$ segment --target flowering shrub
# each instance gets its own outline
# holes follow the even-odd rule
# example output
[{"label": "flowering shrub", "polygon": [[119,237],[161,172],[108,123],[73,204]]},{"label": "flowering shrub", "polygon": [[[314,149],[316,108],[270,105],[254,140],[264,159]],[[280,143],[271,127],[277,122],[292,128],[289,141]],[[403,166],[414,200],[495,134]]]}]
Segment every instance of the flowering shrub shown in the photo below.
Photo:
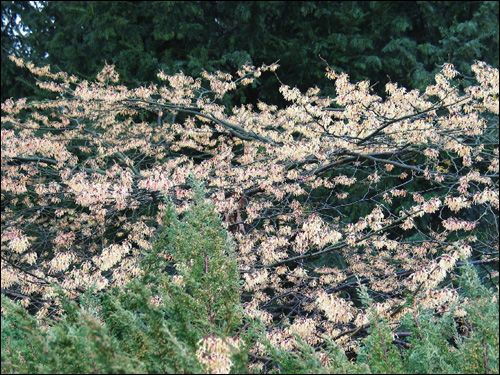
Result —
[{"label": "flowering shrub", "polygon": [[[283,84],[279,91],[290,104],[284,109],[264,102],[227,108],[223,104],[224,94],[278,69],[278,65],[244,66],[236,74],[204,72],[202,78],[158,73],[165,85],[152,85],[129,89],[121,84],[113,66],[107,65],[93,82],[13,58],[18,67],[26,68],[36,77],[38,86],[54,94],[50,101],[7,100],[2,105],[1,155],[2,177],[2,292],[36,312],[39,318],[58,313],[57,288],[73,299],[90,287],[97,291],[123,285],[144,273],[138,263],[151,252],[154,236],[168,207],[160,197],[170,196],[179,214],[188,208],[194,193],[187,181],[189,175],[205,183],[210,198],[236,244],[236,259],[243,284],[241,296],[246,317],[266,322],[269,339],[289,350],[295,349],[291,331],[315,345],[324,345],[328,336],[346,351],[359,352],[357,334],[368,327],[370,316],[356,294],[356,285],[363,284],[375,300],[373,307],[390,325],[398,324],[404,314],[415,312],[424,304],[444,313],[457,298],[455,287],[446,281],[457,265],[468,260],[483,265],[498,263],[498,123],[499,101],[498,71],[480,62],[473,64],[474,79],[462,76],[448,63],[424,92],[408,91],[394,83],[387,84],[384,98],[373,93],[369,82],[350,83],[349,76],[326,69],[338,95],[326,98],[314,87],[304,92]],[[212,269],[205,258],[194,263],[199,271]],[[227,344],[205,342],[221,349]],[[499,273],[488,270],[493,281]],[[307,322],[299,329],[293,322]],[[182,285],[182,271],[176,280]]]}]

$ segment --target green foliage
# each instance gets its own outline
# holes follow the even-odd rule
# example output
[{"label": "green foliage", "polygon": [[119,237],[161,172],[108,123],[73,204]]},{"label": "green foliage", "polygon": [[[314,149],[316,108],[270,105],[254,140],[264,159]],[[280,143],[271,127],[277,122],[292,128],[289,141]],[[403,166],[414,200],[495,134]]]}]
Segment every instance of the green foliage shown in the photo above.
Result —
[{"label": "green foliage", "polygon": [[42,326],[21,307],[2,297],[2,307],[4,311],[2,318],[2,373],[139,373],[146,369],[134,357],[130,356],[120,347],[120,343],[114,338],[100,320],[90,314],[84,309],[78,310],[75,316],[68,315],[47,330]]},{"label": "green foliage", "polygon": [[[398,330],[408,332],[406,341],[394,341],[393,328],[372,311],[370,326],[355,359],[349,359],[341,348],[332,342],[321,348],[313,347],[296,336],[297,349],[291,352],[272,345],[266,336],[266,328],[259,321],[249,321],[243,327],[239,291],[239,278],[232,245],[211,203],[205,200],[202,187],[194,184],[194,205],[179,218],[170,202],[164,218],[164,225],[152,250],[145,255],[143,264],[144,274],[121,289],[116,288],[100,294],[89,291],[80,297],[79,303],[62,298],[62,315],[58,318],[39,322],[19,305],[2,296],[2,349],[1,353],[2,373],[200,373],[206,371],[196,358],[199,341],[210,334],[221,338],[238,336],[241,341],[238,353],[234,353],[232,371],[237,373],[250,372],[249,364],[256,359],[265,359],[264,372],[296,373],[498,373],[499,317],[498,293],[483,286],[472,266],[465,265],[456,284],[460,295],[458,303],[443,314],[428,309],[406,316]],[[259,341],[265,349],[263,358],[256,358],[248,352]],[[359,294],[363,304],[370,306],[373,302],[366,289],[361,284]]]},{"label": "green foliage", "polygon": [[[177,276],[182,278],[182,287],[172,283],[169,290],[174,296],[172,303],[180,302],[176,308],[180,311],[189,306],[192,316],[181,317],[187,321],[197,321],[207,323],[204,319],[208,316],[209,324],[219,327],[226,335],[241,323],[241,313],[237,307],[240,301],[239,292],[239,277],[233,245],[225,230],[219,217],[210,202],[204,200],[202,186],[195,185],[195,205],[180,221],[176,216],[173,205],[169,203],[164,221],[166,225],[154,247],[153,254],[160,252],[166,253],[173,257]],[[147,256],[144,263],[152,270],[158,265]],[[148,271],[149,277],[157,273]]]},{"label": "green foliage", "polygon": [[[499,318],[498,291],[492,291],[483,286],[472,266],[466,264],[458,281],[460,293],[460,301],[445,314],[438,314],[433,310],[421,310],[419,314],[407,314],[396,331],[409,333],[409,337],[406,341],[394,339],[394,332],[388,324],[373,311],[367,336],[362,340],[360,349],[354,361],[348,359],[343,351],[332,342],[325,348],[316,349],[298,339],[298,350],[293,353],[274,347],[264,338],[259,338],[266,346],[273,368],[283,373],[498,373],[499,365],[499,340],[498,336]],[[364,303],[372,303],[365,290],[360,288]],[[461,308],[465,314],[458,314]],[[467,298],[468,304],[462,304]]]},{"label": "green foliage", "polygon": [[[388,79],[415,88],[421,88],[431,81],[433,75],[444,62],[454,63],[461,72],[467,72],[473,60],[481,60],[498,67],[498,2],[390,2],[386,1],[322,2],[189,2],[103,1],[99,2],[37,2],[38,6],[25,2],[2,2],[2,53],[13,53],[32,60],[38,65],[51,64],[65,71],[85,77],[93,76],[102,68],[104,61],[116,64],[125,85],[136,85],[154,80],[158,70],[162,69],[169,73],[180,71],[197,76],[204,69],[230,71],[248,62],[258,65],[280,60],[279,77],[284,83],[306,89],[321,82],[325,66],[322,57],[335,69],[349,73],[354,80],[369,79],[377,83],[381,92]],[[2,58],[2,99],[35,94],[34,89],[21,81],[8,60]],[[278,82],[269,80],[257,91],[240,91],[236,101],[255,102],[259,99],[279,101],[280,97],[275,95]],[[331,85],[324,81],[322,89],[332,90]],[[17,31],[22,25],[24,33]],[[17,15],[22,22],[15,22]]]},{"label": "green foliage", "polygon": [[[197,344],[201,339],[211,334],[221,337],[232,335],[241,322],[241,308],[239,302],[239,278],[232,245],[212,205],[204,200],[203,189],[197,185],[193,207],[179,219],[171,204],[165,216],[165,225],[152,252],[145,257],[144,265],[145,275],[131,282],[122,289],[114,289],[99,295],[94,294],[90,291],[81,297],[79,305],[75,302],[65,301],[61,320],[50,321],[47,330],[21,307],[2,297],[2,373],[60,373],[155,373],[204,372],[196,357]],[[171,274],[167,273],[168,264],[164,259],[166,255],[174,258]]]},{"label": "green foliage", "polygon": [[397,348],[393,343],[393,335],[391,330],[387,323],[382,320],[374,320],[371,325],[369,336],[363,340],[364,345],[358,356],[358,361],[368,365],[372,373],[403,373],[402,361]]},{"label": "green foliage", "polygon": [[[399,350],[393,342],[392,332],[383,321],[373,322],[371,333],[364,341],[364,346],[357,360],[369,364],[372,372],[377,373],[399,372],[404,373],[498,373],[499,350],[498,334],[499,308],[497,291],[493,292],[484,287],[481,283],[475,271],[471,265],[465,265],[459,278],[460,292],[460,301],[447,312],[437,316],[433,310],[422,310],[420,314],[408,316],[403,320],[400,330],[410,332],[407,348]],[[462,303],[466,297],[470,301],[466,306],[462,311]]]},{"label": "green foliage", "polygon": [[2,295],[1,341],[1,363],[2,373],[32,373],[37,372],[36,364],[38,359],[44,348],[44,336],[39,327],[34,317],[30,316],[24,308],[17,304],[12,303],[9,299]]},{"label": "green foliage", "polygon": [[492,293],[480,283],[477,274],[469,264],[462,268],[462,274],[459,281],[463,298],[468,298],[474,301],[465,308],[466,316],[462,318],[455,318],[452,312],[446,314],[438,319],[428,312],[424,312],[416,319],[410,320],[408,325],[412,333],[410,341],[412,348],[405,357],[406,365],[418,373],[498,373],[499,367],[498,335],[499,323],[499,316],[498,293]]}]

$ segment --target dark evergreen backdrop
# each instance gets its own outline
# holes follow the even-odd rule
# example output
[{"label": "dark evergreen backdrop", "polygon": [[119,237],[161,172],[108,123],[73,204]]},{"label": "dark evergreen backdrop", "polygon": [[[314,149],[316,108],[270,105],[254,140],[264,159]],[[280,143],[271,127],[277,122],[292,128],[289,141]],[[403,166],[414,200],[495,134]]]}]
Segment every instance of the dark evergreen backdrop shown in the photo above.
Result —
[{"label": "dark evergreen backdrop", "polygon": [[[92,77],[101,69],[105,61],[116,65],[124,83],[134,85],[155,80],[157,70],[162,69],[169,73],[181,70],[188,74],[197,75],[202,69],[232,71],[247,61],[257,65],[280,60],[279,78],[285,83],[303,88],[315,85],[332,85],[322,78],[325,66],[319,55],[337,70],[348,72],[354,80],[369,78],[380,90],[389,79],[413,88],[421,88],[430,80],[440,64],[446,61],[456,64],[460,71],[466,72],[473,60],[478,59],[498,67],[498,2],[430,2],[363,2],[225,2],[221,1],[161,2],[52,2],[2,1],[2,98],[39,95],[29,79],[13,67],[6,57],[12,53],[30,59],[37,64],[49,64],[84,77]],[[239,93],[238,101],[255,101],[258,97],[278,101],[277,80],[268,80],[258,89]]]}]

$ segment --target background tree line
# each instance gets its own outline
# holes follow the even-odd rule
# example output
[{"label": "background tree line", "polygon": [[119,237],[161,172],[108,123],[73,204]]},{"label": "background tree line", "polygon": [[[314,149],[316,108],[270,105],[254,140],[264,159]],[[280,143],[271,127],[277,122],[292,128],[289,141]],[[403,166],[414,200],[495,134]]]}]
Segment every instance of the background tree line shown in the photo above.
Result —
[{"label": "background tree line", "polygon": [[[355,80],[370,79],[380,92],[389,80],[414,88],[425,88],[443,62],[451,62],[462,72],[467,72],[473,60],[481,60],[498,67],[498,17],[499,9],[498,2],[489,1],[463,2],[394,2],[388,1],[366,2],[362,1],[346,2],[233,2],[211,1],[176,2],[171,1],[53,2],[3,1],[2,6],[2,72],[1,81],[2,101],[10,97],[34,96],[42,94],[27,77],[20,74],[6,57],[9,53],[31,60],[37,65],[51,64],[58,69],[90,78],[99,72],[105,62],[115,64],[123,83],[134,86],[155,80],[159,69],[171,74],[179,71],[196,76],[203,70],[233,71],[248,61],[256,66],[280,60],[279,78],[286,84],[302,88],[311,87],[319,82],[327,61],[334,70],[347,72]],[[258,90],[241,90],[230,98],[237,102],[255,102],[259,99],[281,101],[277,95],[279,82],[275,79],[260,85]],[[333,87],[320,87],[327,95]]]}]

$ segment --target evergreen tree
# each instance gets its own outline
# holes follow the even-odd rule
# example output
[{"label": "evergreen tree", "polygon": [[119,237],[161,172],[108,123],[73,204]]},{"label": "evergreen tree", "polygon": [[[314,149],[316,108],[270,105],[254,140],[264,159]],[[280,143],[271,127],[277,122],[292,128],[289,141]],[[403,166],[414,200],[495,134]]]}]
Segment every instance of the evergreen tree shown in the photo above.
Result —
[{"label": "evergreen tree", "polygon": [[233,252],[233,246],[212,205],[204,199],[203,188],[196,186],[193,206],[181,219],[177,217],[174,207],[170,205],[165,216],[164,226],[152,251],[144,256],[144,275],[120,289],[116,288],[101,294],[95,294],[90,290],[80,298],[79,304],[62,297],[62,315],[60,320],[44,322],[48,325],[41,324],[23,308],[2,296],[2,373],[166,373],[205,372],[197,357],[200,341],[207,337],[215,337],[223,340],[235,334],[241,323],[241,310],[239,292],[239,277]]},{"label": "evergreen tree", "polygon": [[[183,2],[106,2],[47,2],[2,2],[2,54],[13,53],[27,57],[39,65],[51,64],[65,71],[85,77],[95,76],[105,62],[115,64],[125,85],[136,85],[154,80],[160,68],[170,74],[181,70],[190,75],[198,75],[203,69],[231,71],[247,62],[259,65],[280,60],[279,78],[287,84],[305,89],[319,81],[325,66],[323,58],[335,69],[349,73],[354,80],[369,79],[382,91],[385,83],[390,80],[415,88],[425,87],[443,62],[450,62],[465,73],[474,59],[483,60],[498,67],[498,2],[360,2]],[[2,99],[35,94],[34,89],[19,81],[6,58],[2,58]],[[275,81],[266,83],[256,94],[240,91],[234,101],[255,102],[259,99],[281,99],[269,96],[279,84]]]}]

